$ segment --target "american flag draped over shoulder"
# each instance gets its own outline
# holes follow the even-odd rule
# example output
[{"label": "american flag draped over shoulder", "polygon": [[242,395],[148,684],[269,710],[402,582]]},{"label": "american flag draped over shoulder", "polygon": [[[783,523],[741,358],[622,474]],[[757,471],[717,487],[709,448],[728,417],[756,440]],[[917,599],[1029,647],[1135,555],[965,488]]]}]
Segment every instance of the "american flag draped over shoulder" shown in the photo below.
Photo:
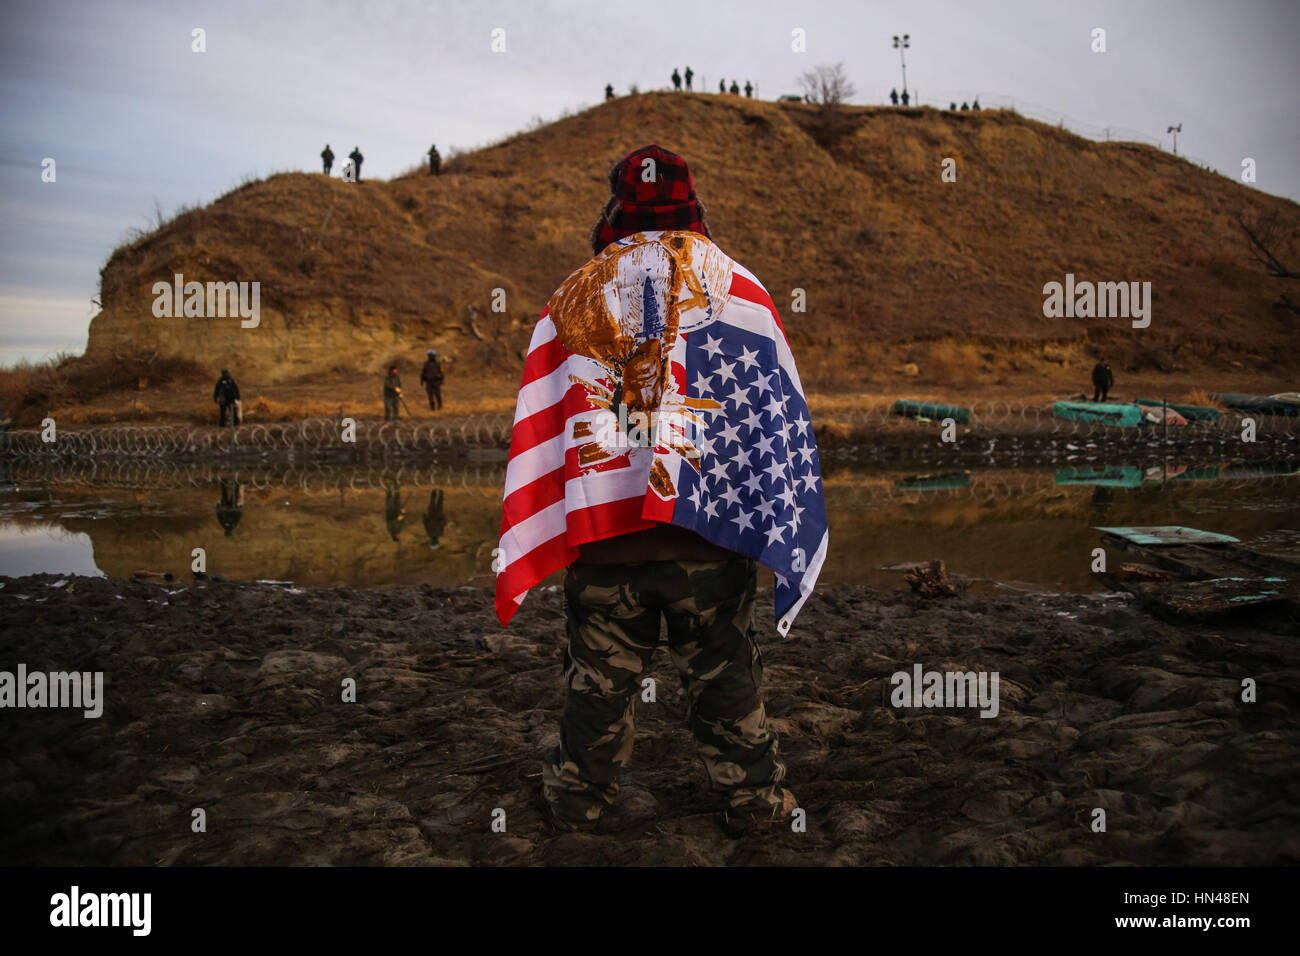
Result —
[{"label": "american flag draped over shoulder", "polygon": [[784,636],[816,582],[827,551],[827,525],[816,444],[794,359],[770,296],[755,277],[696,231],[649,231],[618,239],[565,281],[534,328],[516,411],[506,478],[496,592],[497,617],[506,625],[533,585],[577,558],[579,544],[646,529],[661,521],[689,529],[714,544],[758,561],[776,572],[776,629]]}]

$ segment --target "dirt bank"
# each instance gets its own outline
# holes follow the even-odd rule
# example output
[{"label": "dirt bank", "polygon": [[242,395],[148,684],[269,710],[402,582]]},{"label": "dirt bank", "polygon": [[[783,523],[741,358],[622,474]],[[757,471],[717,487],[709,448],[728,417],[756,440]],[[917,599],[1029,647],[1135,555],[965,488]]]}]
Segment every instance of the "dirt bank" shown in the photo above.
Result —
[{"label": "dirt bank", "polygon": [[[728,838],[718,825],[684,723],[677,681],[666,655],[656,660],[659,702],[638,705],[638,743],[620,804],[596,834],[554,834],[535,807],[540,753],[554,740],[560,705],[561,602],[556,591],[532,594],[508,632],[496,625],[487,591],[472,589],[289,589],[267,585],[154,583],[45,576],[0,579],[0,669],[104,671],[104,716],[85,720],[79,710],[5,710],[0,745],[0,861],[23,864],[1271,864],[1300,860],[1300,732],[1296,728],[1300,664],[1293,624],[1276,619],[1178,626],[1153,619],[1122,597],[985,592],[935,602],[866,588],[830,587],[811,598],[790,642],[771,632],[770,591],[760,617],[769,711],[780,727],[791,785],[807,812],[807,832]],[[918,663],[928,670],[999,671],[1000,712],[989,720],[972,711],[894,710],[884,701],[889,675]],[[1244,677],[1258,681],[1258,704],[1239,701]],[[356,679],[357,704],[339,700],[344,679]],[[507,833],[490,832],[493,809],[506,811]],[[1107,810],[1107,832],[1089,829],[1096,807]],[[206,812],[207,832],[191,832],[193,809]]]}]

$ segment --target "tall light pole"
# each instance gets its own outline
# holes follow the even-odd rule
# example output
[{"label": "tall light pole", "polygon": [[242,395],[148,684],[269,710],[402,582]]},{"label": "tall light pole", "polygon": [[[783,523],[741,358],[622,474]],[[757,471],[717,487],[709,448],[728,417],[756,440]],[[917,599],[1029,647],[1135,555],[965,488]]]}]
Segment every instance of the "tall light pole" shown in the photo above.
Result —
[{"label": "tall light pole", "polygon": [[907,92],[906,82],[905,49],[910,48],[910,34],[903,34],[901,38],[897,35],[893,35],[893,47],[899,49],[900,53],[900,61],[902,68],[903,94]]},{"label": "tall light pole", "polygon": [[1177,134],[1182,131],[1182,125],[1181,123],[1175,126],[1172,125],[1168,127],[1167,132],[1173,134],[1173,151],[1174,155],[1177,155]]}]

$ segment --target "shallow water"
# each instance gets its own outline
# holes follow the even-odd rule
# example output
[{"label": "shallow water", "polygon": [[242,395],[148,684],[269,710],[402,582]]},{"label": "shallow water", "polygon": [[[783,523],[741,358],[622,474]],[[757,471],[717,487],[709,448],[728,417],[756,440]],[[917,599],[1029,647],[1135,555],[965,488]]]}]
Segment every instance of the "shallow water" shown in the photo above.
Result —
[{"label": "shallow water", "polygon": [[[270,579],[314,586],[430,583],[435,586],[490,585],[492,553],[497,544],[504,467],[499,463],[377,468],[320,467],[305,469],[135,466],[73,471],[17,466],[0,489],[0,575],[46,572],[127,576],[142,570],[189,578],[196,549],[202,549],[207,572],[231,579]],[[1239,465],[1171,460],[1144,464],[1043,466],[919,472],[912,466],[829,460],[823,468],[832,543],[821,581],[899,587],[902,573],[886,567],[941,558],[953,575],[1027,588],[1082,592],[1100,589],[1090,572],[1098,525],[1182,524],[1248,539],[1268,531],[1300,528],[1300,462]]]}]

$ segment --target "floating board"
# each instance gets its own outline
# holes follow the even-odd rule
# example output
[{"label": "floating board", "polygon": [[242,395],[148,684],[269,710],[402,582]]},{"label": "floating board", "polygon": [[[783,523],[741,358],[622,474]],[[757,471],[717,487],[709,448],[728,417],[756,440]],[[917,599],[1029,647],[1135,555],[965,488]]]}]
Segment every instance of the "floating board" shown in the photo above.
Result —
[{"label": "floating board", "polygon": [[1120,404],[1058,401],[1053,404],[1053,412],[1055,416],[1062,419],[1129,427],[1138,425],[1143,421],[1142,407],[1135,404]]},{"label": "floating board", "polygon": [[957,489],[970,487],[971,479],[969,471],[936,475],[919,475],[901,479],[896,482],[895,487],[900,490],[919,491]]},{"label": "floating board", "polygon": [[905,399],[898,399],[892,407],[892,413],[896,415],[940,421],[946,418],[951,418],[958,424],[969,424],[971,417],[971,412],[967,409],[958,406],[924,401]]},{"label": "floating board", "polygon": [[1113,466],[1105,467],[1082,466],[1055,470],[1055,485],[1084,485],[1106,487],[1136,488],[1142,486],[1143,474],[1140,468],[1133,466]]},{"label": "floating board", "polygon": [[1215,544],[1232,544],[1239,543],[1239,539],[1232,536],[1181,526],[1146,526],[1142,527],[1098,527],[1094,529],[1122,539],[1135,545],[1154,546],[1196,544],[1206,545]]},{"label": "floating board", "polygon": [[[1202,421],[1217,422],[1221,416],[1220,411],[1215,408],[1204,406],[1168,403],[1167,407],[1180,414],[1189,421]],[[1135,400],[1138,405],[1158,407],[1164,404],[1159,400],[1139,398]]]}]

